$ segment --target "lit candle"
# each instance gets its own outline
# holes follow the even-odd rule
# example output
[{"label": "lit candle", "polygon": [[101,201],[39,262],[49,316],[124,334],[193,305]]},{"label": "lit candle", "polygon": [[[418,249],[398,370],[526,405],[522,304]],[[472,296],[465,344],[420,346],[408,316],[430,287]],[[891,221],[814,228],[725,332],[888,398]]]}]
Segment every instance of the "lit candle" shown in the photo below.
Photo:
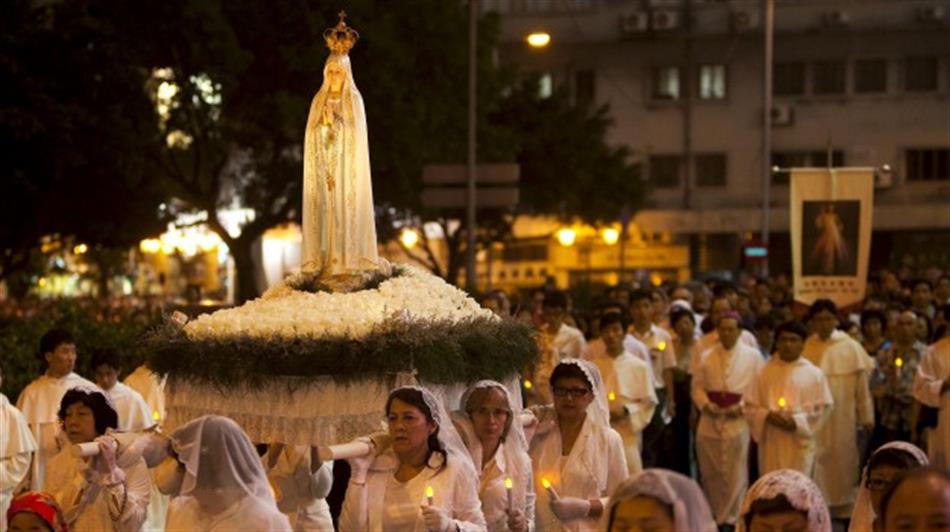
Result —
[{"label": "lit candle", "polygon": [[523,385],[523,387],[527,390],[528,390],[532,389],[533,385],[531,381],[526,379],[525,378]]},{"label": "lit candle", "polygon": [[504,485],[506,490],[507,498],[507,502],[509,510],[513,508],[512,500],[512,496],[513,482],[511,477],[507,477],[504,481]]},{"label": "lit candle", "polygon": [[616,394],[612,391],[608,393],[608,400],[612,402],[616,400]]},{"label": "lit candle", "polygon": [[903,361],[901,357],[897,357],[894,362],[896,369],[897,376],[900,377],[902,369]]},{"label": "lit candle", "polygon": [[665,351],[667,345],[665,341],[661,341],[656,344],[657,348],[661,351]]},{"label": "lit candle", "polygon": [[786,409],[787,403],[787,402],[783,395],[781,398],[780,396],[777,402],[780,409],[784,411]]},{"label": "lit candle", "polygon": [[434,495],[434,491],[433,487],[430,485],[425,487],[425,493],[427,501],[428,506],[433,506]]},{"label": "lit candle", "polygon": [[542,477],[541,481],[542,485],[547,491],[549,495],[552,499],[556,499],[557,495],[554,489],[550,480],[546,477]]},{"label": "lit candle", "polygon": [[153,410],[152,416],[153,420],[157,422],[158,421],[160,420],[160,415],[158,411],[156,409],[154,412]]}]

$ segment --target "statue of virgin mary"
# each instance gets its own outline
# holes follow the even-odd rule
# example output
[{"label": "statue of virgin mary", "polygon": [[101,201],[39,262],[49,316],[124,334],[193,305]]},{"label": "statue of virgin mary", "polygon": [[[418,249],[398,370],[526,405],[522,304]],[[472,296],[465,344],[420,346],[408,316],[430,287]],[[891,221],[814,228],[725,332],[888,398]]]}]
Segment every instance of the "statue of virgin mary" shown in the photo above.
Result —
[{"label": "statue of virgin mary", "polygon": [[324,37],[331,52],[325,63],[323,83],[312,101],[306,128],[304,150],[303,223],[302,266],[305,271],[319,271],[322,278],[346,278],[377,270],[379,266],[376,236],[367,130],[363,101],[354,81],[348,52],[356,42],[358,34],[344,23],[345,13],[341,13],[337,26],[324,31]]}]

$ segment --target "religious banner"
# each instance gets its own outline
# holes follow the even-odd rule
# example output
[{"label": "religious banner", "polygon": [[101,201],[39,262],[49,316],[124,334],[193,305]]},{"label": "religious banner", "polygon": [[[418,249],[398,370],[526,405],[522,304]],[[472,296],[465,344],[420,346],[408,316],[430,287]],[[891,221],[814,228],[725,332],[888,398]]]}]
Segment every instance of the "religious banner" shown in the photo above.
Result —
[{"label": "religious banner", "polygon": [[861,302],[865,296],[872,224],[874,168],[801,168],[791,170],[790,189],[790,226],[792,249],[794,294],[795,301],[808,305],[820,298],[832,299],[840,309]]}]

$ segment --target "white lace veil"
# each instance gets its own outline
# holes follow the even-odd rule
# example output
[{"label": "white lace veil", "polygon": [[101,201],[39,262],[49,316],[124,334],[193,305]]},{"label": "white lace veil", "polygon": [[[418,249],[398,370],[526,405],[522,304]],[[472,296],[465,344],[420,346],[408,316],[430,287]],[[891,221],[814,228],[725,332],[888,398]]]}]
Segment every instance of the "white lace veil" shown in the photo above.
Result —
[{"label": "white lace veil", "polygon": [[[849,527],[849,531],[857,531],[872,530],[876,515],[873,509],[870,493],[866,485],[869,473],[867,464],[863,469],[857,496]],[[871,458],[882,450],[891,449],[902,451],[912,456],[922,468],[930,463],[925,452],[911,443],[902,441],[895,441],[883,445],[872,453]]]},{"label": "white lace veil", "polygon": [[[592,387],[592,391],[594,395],[594,399],[587,410],[587,415],[591,421],[601,426],[610,427],[610,419],[608,403],[608,399],[604,390],[603,379],[598,367],[593,362],[581,359],[571,358],[567,358],[560,361],[557,366],[566,365],[574,365],[580,368],[586,376]],[[552,380],[552,388],[554,384]]]},{"label": "white lace veil", "polygon": [[179,427],[170,434],[171,443],[179,462],[184,465],[185,471],[179,494],[196,496],[200,500],[204,497],[215,497],[222,508],[227,508],[247,496],[251,496],[273,505],[276,512],[276,504],[260,459],[252,443],[241,427],[229,418],[213,415],[205,415]]},{"label": "white lace veil", "polygon": [[[443,447],[446,453],[446,460],[455,461],[466,469],[470,469],[470,473],[474,476],[475,470],[473,462],[465,445],[442,402],[430,391],[424,387],[413,385],[406,385],[396,388],[390,393],[390,397],[400,390],[413,390],[421,393],[423,400],[430,411],[434,422],[439,426],[437,437],[438,441]],[[430,458],[430,467],[436,466],[433,460],[435,452]]]},{"label": "white lace veil", "polygon": [[827,506],[823,497],[816,484],[807,476],[796,470],[784,469],[770,472],[762,476],[751,486],[744,499],[737,527],[737,532],[744,532],[748,530],[746,526],[746,518],[754,501],[772,499],[781,494],[785,496],[793,507],[807,516],[808,525],[807,530],[811,532],[832,532],[832,526]]},{"label": "white lace veil", "polygon": [[[331,273],[350,272],[377,268],[378,262],[367,127],[363,101],[354,81],[350,60],[347,54],[334,52],[327,58],[324,69],[323,84],[313,99],[309,112],[304,141],[304,181],[302,214],[303,236],[301,263],[305,269],[323,268]],[[341,101],[344,129],[342,153],[345,159],[342,164],[344,175],[333,175],[338,192],[328,191],[326,168],[340,166],[327,159],[319,129],[331,90],[328,75],[330,65],[338,65],[346,72],[341,92]],[[333,258],[340,260],[331,264]]]},{"label": "white lace veil", "polygon": [[643,496],[651,497],[671,507],[673,511],[674,529],[678,531],[703,532],[714,532],[718,530],[710,508],[701,488],[694,480],[679,473],[662,469],[646,469],[637,475],[628,479],[619,485],[610,498],[605,514],[604,525],[608,531],[615,508],[619,503]]},{"label": "white lace veil", "polygon": [[454,419],[460,421],[459,425],[476,471],[480,472],[482,468],[482,450],[480,442],[474,433],[468,408],[469,401],[476,390],[492,388],[500,390],[503,394],[508,405],[510,423],[507,431],[503,438],[503,447],[506,463],[511,469],[508,474],[513,480],[512,496],[517,508],[525,507],[526,496],[525,489],[525,482],[532,478],[531,460],[528,454],[528,447],[520,417],[520,412],[507,387],[497,381],[489,380],[481,380],[468,388],[463,394],[460,401],[459,409]]}]

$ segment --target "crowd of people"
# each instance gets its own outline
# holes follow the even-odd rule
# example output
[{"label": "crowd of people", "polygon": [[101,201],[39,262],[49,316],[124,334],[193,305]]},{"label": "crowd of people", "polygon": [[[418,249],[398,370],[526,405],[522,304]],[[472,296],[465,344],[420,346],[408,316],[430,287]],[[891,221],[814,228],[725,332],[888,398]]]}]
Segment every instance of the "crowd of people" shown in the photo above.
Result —
[{"label": "crowd of people", "polygon": [[[901,283],[886,273],[873,281],[855,324],[829,300],[821,298],[802,310],[792,304],[787,282],[780,277],[731,283],[615,287],[587,314],[576,312],[567,293],[546,289],[513,313],[502,293],[487,294],[481,301],[493,310],[536,327],[540,358],[522,374],[520,390],[495,381],[476,381],[456,403],[447,404],[436,390],[418,386],[394,388],[384,406],[386,432],[358,439],[373,452],[348,459],[349,476],[334,475],[334,463],[317,447],[252,441],[242,427],[224,416],[207,415],[164,431],[163,382],[143,365],[119,382],[119,354],[105,347],[91,353],[92,381],[76,374],[76,342],[67,330],[51,329],[38,342],[46,370],[21,392],[15,406],[0,394],[0,530],[333,530],[355,531],[712,530],[950,530],[950,277]],[[326,499],[335,480],[347,482],[341,512],[332,516]]]}]

